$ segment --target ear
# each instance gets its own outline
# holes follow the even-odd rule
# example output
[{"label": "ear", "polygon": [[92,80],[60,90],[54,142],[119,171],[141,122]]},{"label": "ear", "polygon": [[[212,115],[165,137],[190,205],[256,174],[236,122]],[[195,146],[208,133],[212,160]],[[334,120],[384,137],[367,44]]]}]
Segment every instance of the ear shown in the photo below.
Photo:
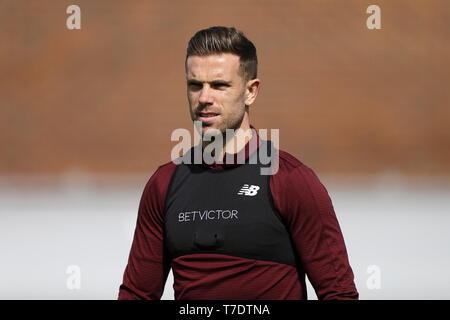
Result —
[{"label": "ear", "polygon": [[249,106],[254,103],[255,100],[258,94],[260,85],[260,80],[258,79],[251,79],[253,80],[249,80],[246,84],[245,93],[245,106]]}]

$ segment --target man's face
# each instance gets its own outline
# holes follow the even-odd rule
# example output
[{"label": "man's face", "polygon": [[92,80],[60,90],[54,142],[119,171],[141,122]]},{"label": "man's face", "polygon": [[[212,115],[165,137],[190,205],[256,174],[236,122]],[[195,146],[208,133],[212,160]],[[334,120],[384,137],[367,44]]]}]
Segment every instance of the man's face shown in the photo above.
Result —
[{"label": "man's face", "polygon": [[240,128],[245,115],[246,91],[246,87],[243,77],[240,72],[240,60],[238,56],[228,53],[203,56],[189,56],[186,63],[187,93],[190,109],[190,113],[193,121],[197,120],[202,122],[202,133],[209,129],[217,129],[224,133],[226,129],[236,129]]}]

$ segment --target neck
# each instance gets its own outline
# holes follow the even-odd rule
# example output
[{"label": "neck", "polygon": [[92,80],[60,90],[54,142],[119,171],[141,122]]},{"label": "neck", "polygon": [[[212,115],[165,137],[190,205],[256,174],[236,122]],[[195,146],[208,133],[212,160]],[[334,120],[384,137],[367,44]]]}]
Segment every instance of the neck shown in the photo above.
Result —
[{"label": "neck", "polygon": [[[223,144],[221,148],[214,149],[215,153],[214,156],[216,160],[223,159],[225,153],[231,154],[235,154],[242,150],[252,137],[252,132],[247,117],[247,119],[244,119],[238,129],[234,130],[233,129],[227,130],[230,132],[222,132],[222,138]],[[208,141],[203,140],[203,149],[213,141]]]}]

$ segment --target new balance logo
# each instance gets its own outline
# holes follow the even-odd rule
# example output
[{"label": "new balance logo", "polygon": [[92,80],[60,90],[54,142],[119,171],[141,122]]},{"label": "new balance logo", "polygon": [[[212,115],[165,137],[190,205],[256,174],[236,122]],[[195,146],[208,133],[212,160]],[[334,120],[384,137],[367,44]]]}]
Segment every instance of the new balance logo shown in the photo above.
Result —
[{"label": "new balance logo", "polygon": [[259,186],[253,185],[244,184],[237,194],[240,195],[251,196],[255,196],[260,188]]}]

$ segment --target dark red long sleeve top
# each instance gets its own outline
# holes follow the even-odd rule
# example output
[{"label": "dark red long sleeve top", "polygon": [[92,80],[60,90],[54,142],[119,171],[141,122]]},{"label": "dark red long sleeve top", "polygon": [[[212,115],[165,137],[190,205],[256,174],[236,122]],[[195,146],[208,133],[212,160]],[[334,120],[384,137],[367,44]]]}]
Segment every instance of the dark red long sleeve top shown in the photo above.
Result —
[{"label": "dark red long sleeve top", "polygon": [[[165,201],[171,178],[176,166],[173,162],[160,166],[152,176],[146,185],[141,198],[134,237],[127,265],[119,291],[118,299],[161,299],[167,277],[171,267],[174,275],[175,299],[263,299],[267,300],[290,299],[307,299],[305,280],[305,274],[315,290],[319,300],[338,299],[358,299],[358,293],[354,283],[354,276],[349,263],[343,236],[331,201],[327,191],[313,171],[291,155],[279,149],[279,162],[278,171],[270,177],[270,190],[277,213],[292,238],[293,245],[300,262],[296,267],[276,262],[251,259],[220,254],[190,254],[170,259],[164,244],[164,211]],[[209,167],[218,170],[226,170],[237,164],[227,164],[224,157],[224,163],[209,165]],[[248,145],[242,151],[246,158],[255,151]],[[258,139],[259,146],[259,137],[255,134],[251,139]]]}]

